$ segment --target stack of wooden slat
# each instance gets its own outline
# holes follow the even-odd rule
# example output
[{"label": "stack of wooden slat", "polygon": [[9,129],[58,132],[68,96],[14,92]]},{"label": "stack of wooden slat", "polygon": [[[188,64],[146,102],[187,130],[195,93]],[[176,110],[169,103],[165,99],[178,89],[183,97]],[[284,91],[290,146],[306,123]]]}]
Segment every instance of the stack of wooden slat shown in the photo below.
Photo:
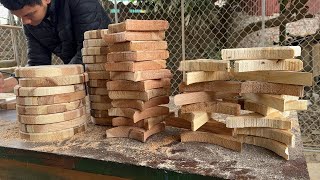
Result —
[{"label": "stack of wooden slat", "polygon": [[111,53],[108,54],[108,62],[105,67],[110,73],[111,80],[107,84],[109,96],[112,100],[112,107],[109,111],[109,116],[116,116],[112,120],[112,125],[117,127],[106,130],[107,138],[116,137],[126,137],[138,140],[144,142],[152,135],[161,132],[166,128],[163,122],[169,111],[168,107],[161,106],[169,103],[170,79],[172,76],[170,70],[166,69],[166,60],[169,56],[167,49],[167,43],[165,40],[165,30],[167,30],[169,25],[167,21],[157,20],[127,20],[122,23],[109,25],[109,34],[103,37],[110,46]]},{"label": "stack of wooden slat", "polygon": [[89,86],[88,90],[90,97],[90,106],[91,110],[90,113],[92,117],[92,122],[97,125],[111,125],[111,120],[112,118],[108,116],[108,111],[111,107],[111,101],[108,95],[108,92],[106,86],[107,83],[110,78],[109,72],[106,71],[104,66],[107,61],[107,56],[109,49],[107,44],[102,37],[109,30],[104,29],[102,30],[93,30],[85,32],[82,53],[83,57],[83,61],[85,65],[89,78],[88,86]]},{"label": "stack of wooden slat", "polygon": [[85,131],[88,118],[88,115],[86,107],[86,92],[85,83],[87,82],[88,78],[82,65],[58,65],[56,66],[39,66],[20,68],[16,69],[16,76],[20,78],[19,83],[14,90],[17,97],[17,107],[18,119],[20,127],[20,132],[21,138],[34,141],[54,141],[72,137],[76,133]]}]

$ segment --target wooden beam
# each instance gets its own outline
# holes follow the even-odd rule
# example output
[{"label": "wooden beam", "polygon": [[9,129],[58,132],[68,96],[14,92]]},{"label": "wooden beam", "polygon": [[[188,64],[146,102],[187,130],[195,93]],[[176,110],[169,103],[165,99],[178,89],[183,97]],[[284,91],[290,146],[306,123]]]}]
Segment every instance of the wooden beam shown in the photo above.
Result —
[{"label": "wooden beam", "polygon": [[188,85],[196,83],[206,82],[210,81],[225,80],[229,80],[231,79],[231,75],[230,73],[225,71],[221,71],[209,72],[200,71],[198,72],[190,72],[186,73],[186,84]]},{"label": "wooden beam", "polygon": [[257,103],[247,100],[244,103],[244,109],[247,110],[255,112],[264,116],[268,116],[269,115],[277,112],[282,113],[279,110],[272,108],[262,104]]},{"label": "wooden beam", "polygon": [[161,50],[147,51],[143,50],[145,51],[135,51],[117,52],[112,52],[107,55],[108,62],[118,62],[137,61],[141,61],[160,60],[164,60],[169,58],[169,51],[165,50]]},{"label": "wooden beam", "polygon": [[108,43],[103,39],[85,39],[83,42],[83,46],[84,48],[95,47],[104,47],[108,46]]},{"label": "wooden beam", "polygon": [[84,56],[82,57],[83,63],[88,64],[102,63],[106,63],[107,61],[107,56],[105,55],[95,55],[91,56]]},{"label": "wooden beam", "polygon": [[166,69],[161,69],[163,70],[152,70],[133,72],[110,72],[111,80],[127,80],[136,82],[148,80],[162,79],[165,78],[172,78],[172,74],[171,74],[170,70]]},{"label": "wooden beam", "polygon": [[103,37],[104,41],[109,44],[122,43],[122,42],[135,41],[160,41],[165,39],[165,31],[161,31],[145,32],[134,32],[124,31],[126,32],[122,32],[110,34],[104,34]]},{"label": "wooden beam", "polygon": [[234,72],[241,72],[260,71],[299,71],[303,69],[303,62],[299,59],[286,59],[282,60],[276,60],[278,61],[272,60],[250,60],[238,61],[234,62],[234,66],[231,70]]},{"label": "wooden beam", "polygon": [[108,95],[89,95],[89,98],[91,102],[102,103],[110,103],[112,101],[109,97]]},{"label": "wooden beam", "polygon": [[211,113],[218,113],[234,115],[240,115],[240,110],[241,108],[239,104],[230,103],[226,102],[216,101],[211,102],[197,103],[195,104],[185,105],[181,107],[181,112],[184,113],[190,113],[196,111],[201,111]]},{"label": "wooden beam", "polygon": [[81,50],[82,56],[86,56],[101,55],[106,55],[111,52],[109,47],[89,47],[87,48],[82,48]]},{"label": "wooden beam", "polygon": [[144,92],[140,91],[110,91],[108,92],[110,99],[115,100],[137,100],[148,101],[152,99],[153,98],[163,96],[168,96],[169,94],[169,89],[161,88],[157,88],[159,89],[154,89],[148,90]]},{"label": "wooden beam", "polygon": [[99,118],[91,117],[91,121],[96,125],[105,126],[110,126],[112,125],[112,121],[113,117],[105,117]]},{"label": "wooden beam", "polygon": [[35,66],[16,68],[15,71],[16,77],[24,77],[29,78],[40,77],[44,78],[49,77],[63,76],[76,75],[82,74],[84,73],[84,69],[82,65],[50,65],[46,66]]},{"label": "wooden beam", "polygon": [[91,102],[90,104],[90,108],[93,110],[106,110],[104,111],[111,109],[109,108],[113,108],[112,107],[111,103],[97,103]]},{"label": "wooden beam", "polygon": [[235,93],[241,93],[241,82],[237,81],[214,81],[210,82],[204,82],[187,85],[186,83],[182,82],[179,86],[179,87],[180,92],[194,92],[203,91],[208,92],[206,91],[212,92],[216,92]]},{"label": "wooden beam", "polygon": [[102,80],[100,79],[105,80],[109,80],[110,78],[110,72],[102,71],[101,72],[99,71],[97,72],[88,72],[89,81],[90,80]]},{"label": "wooden beam", "polygon": [[145,91],[153,89],[162,88],[169,88],[171,84],[169,78],[162,78],[164,79],[153,80],[149,80],[137,82],[134,82],[125,80],[121,80],[111,81],[107,82],[107,89],[110,91],[119,91],[123,90],[130,91]]},{"label": "wooden beam", "polygon": [[107,82],[109,81],[102,79],[104,80],[93,79],[91,80],[87,83],[90,88],[106,88],[107,86]]},{"label": "wooden beam", "polygon": [[134,61],[124,62],[109,62],[105,64],[105,69],[106,71],[121,72],[133,72],[149,70],[154,70],[165,69],[166,67],[166,60],[153,60],[151,61],[133,62]]},{"label": "wooden beam", "polygon": [[111,103],[114,108],[129,108],[136,109],[141,111],[149,108],[161,105],[164,105],[169,103],[169,97],[167,96],[160,96],[151,99],[147,101],[137,100],[125,100],[127,99],[119,100],[112,100],[112,102]]},{"label": "wooden beam", "polygon": [[60,86],[46,87],[22,87],[18,85],[14,87],[14,93],[18,96],[35,96],[33,97],[46,96],[55,95],[68,93],[72,93],[85,90],[85,85],[83,84],[77,84],[75,85]]},{"label": "wooden beam", "polygon": [[85,70],[88,72],[104,71],[106,71],[105,67],[105,63],[97,63],[93,64],[85,64]]},{"label": "wooden beam", "polygon": [[92,87],[88,88],[88,91],[90,95],[104,95],[104,96],[108,95],[108,91],[106,87],[104,88],[90,88]]},{"label": "wooden beam", "polygon": [[230,62],[228,61],[219,60],[209,59],[199,59],[195,60],[180,61],[179,71],[208,71],[229,71],[230,66]]},{"label": "wooden beam", "polygon": [[87,31],[84,33],[84,37],[85,41],[87,39],[100,39],[102,38],[101,34],[102,30],[98,29],[100,30],[93,30]]},{"label": "wooden beam", "polygon": [[121,23],[113,24],[109,24],[108,29],[109,30],[108,33],[110,34],[119,32],[130,31],[136,31],[143,32],[148,31],[146,32],[153,31],[164,31],[168,29],[169,28],[169,24],[168,21],[162,20],[137,20],[127,19],[127,20]]},{"label": "wooden beam", "polygon": [[[145,51],[162,50],[166,50],[168,47],[168,45],[166,41],[129,41],[131,42],[126,42],[113,44],[109,46],[110,52],[116,52],[133,51]],[[90,55],[92,54],[87,54]]]},{"label": "wooden beam", "polygon": [[239,94],[233,93],[214,92],[213,92],[189,92],[191,93],[187,93],[179,94],[174,97],[174,101],[175,105],[179,106],[197,103],[207,102],[214,101],[218,99],[228,98],[232,98],[236,96],[239,96]]},{"label": "wooden beam", "polygon": [[191,129],[192,131],[196,131],[197,130],[207,122],[209,121],[211,114],[206,112],[191,112],[193,113],[181,114],[180,117],[187,120],[191,122]]}]

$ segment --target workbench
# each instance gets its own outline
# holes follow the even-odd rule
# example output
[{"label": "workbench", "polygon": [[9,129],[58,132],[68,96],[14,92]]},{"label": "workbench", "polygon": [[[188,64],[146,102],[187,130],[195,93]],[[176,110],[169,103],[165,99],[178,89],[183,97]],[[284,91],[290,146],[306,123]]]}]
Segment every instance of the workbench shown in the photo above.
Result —
[{"label": "workbench", "polygon": [[296,112],[290,114],[294,122],[293,132],[296,136],[296,144],[295,148],[289,148],[290,160],[286,161],[271,151],[258,147],[250,145],[244,145],[242,153],[235,152],[215,145],[200,143],[179,143],[179,133],[186,130],[171,127],[167,127],[165,131],[148,139],[146,143],[142,143],[134,140],[123,138],[106,139],[105,131],[108,127],[88,125],[88,130],[84,133],[79,134],[70,139],[59,142],[29,142],[19,138],[18,128],[15,111],[0,111],[0,179],[7,179],[19,177],[25,179],[65,179],[78,177],[78,179],[85,179],[89,176],[81,175],[81,173],[89,173],[100,174],[99,179],[112,176],[115,180],[120,178],[129,179],[225,179],[225,178],[236,179],[309,179],[306,163],[303,153],[303,147],[300,134]]}]

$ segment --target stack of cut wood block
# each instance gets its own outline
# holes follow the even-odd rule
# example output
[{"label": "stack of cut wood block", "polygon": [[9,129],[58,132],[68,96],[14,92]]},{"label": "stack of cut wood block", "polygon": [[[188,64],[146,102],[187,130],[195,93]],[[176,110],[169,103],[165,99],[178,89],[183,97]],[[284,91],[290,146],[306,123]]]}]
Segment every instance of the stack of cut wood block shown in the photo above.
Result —
[{"label": "stack of cut wood block", "polygon": [[[175,105],[181,105],[180,119],[189,120],[193,131],[197,129],[207,131],[211,126],[210,132],[221,134],[221,129],[228,133],[228,137],[224,136],[225,140],[220,136],[212,140],[214,136],[198,132],[189,132],[181,135],[182,141],[199,141],[215,143],[222,146],[237,150],[241,150],[241,143],[254,144],[268,149],[289,160],[288,146],[294,146],[294,136],[291,131],[292,126],[292,122],[286,118],[287,111],[296,110],[306,110],[307,106],[307,100],[299,100],[304,94],[304,86],[308,86],[312,85],[312,73],[298,72],[303,69],[303,64],[301,60],[293,58],[300,55],[301,51],[300,47],[268,47],[262,48],[226,49],[221,51],[223,60],[198,60],[186,61],[181,63],[180,69],[186,71],[194,71],[187,73],[185,82],[179,87],[182,94],[175,96]],[[226,125],[209,126],[209,121],[212,125],[211,114],[208,113],[220,113],[234,115],[226,118]],[[230,136],[230,131],[224,128],[233,129],[233,137]],[[246,111],[240,113],[240,108]],[[241,80],[242,82],[234,80]]]},{"label": "stack of cut wood block", "polygon": [[17,97],[17,107],[18,119],[20,127],[20,132],[21,138],[34,141],[53,141],[60,140],[71,137],[77,133],[85,131],[88,118],[88,115],[86,107],[86,92],[85,83],[87,82],[88,78],[82,65],[58,65],[56,66],[39,66],[20,68],[16,69],[16,76],[19,77],[19,85],[16,86],[14,90]]},{"label": "stack of cut wood block", "polygon": [[109,51],[108,45],[102,37],[108,32],[107,28],[102,30],[93,30],[85,32],[82,53],[83,58],[83,62],[85,65],[87,73],[88,71],[89,80],[88,84],[89,88],[88,89],[90,97],[90,106],[91,110],[90,113],[92,117],[92,122],[97,125],[111,125],[111,118],[108,114],[108,111],[111,107],[111,101],[108,95],[108,92],[106,86],[107,83],[110,78],[109,72],[105,71],[105,64],[107,61],[107,55]]},{"label": "stack of cut wood block", "polygon": [[12,93],[0,93],[0,110],[15,110],[16,108],[16,95]]},{"label": "stack of cut wood block", "polygon": [[172,76],[170,70],[166,69],[166,60],[169,56],[167,49],[167,43],[165,40],[165,33],[169,25],[167,21],[157,20],[127,20],[122,23],[109,25],[109,33],[104,37],[107,43],[110,44],[110,52],[108,55],[108,61],[105,66],[107,71],[110,71],[110,76],[111,80],[107,84],[109,96],[112,100],[112,107],[109,111],[109,116],[116,116],[112,120],[112,125],[117,127],[106,130],[107,138],[116,137],[126,137],[145,142],[149,136],[161,132],[166,128],[163,122],[169,111],[168,107],[161,106],[169,103],[170,79]]}]

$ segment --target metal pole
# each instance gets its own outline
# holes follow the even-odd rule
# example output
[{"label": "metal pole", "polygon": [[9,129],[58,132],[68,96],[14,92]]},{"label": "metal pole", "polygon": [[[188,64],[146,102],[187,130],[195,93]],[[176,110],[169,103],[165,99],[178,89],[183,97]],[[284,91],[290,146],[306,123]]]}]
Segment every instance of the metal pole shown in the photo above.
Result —
[{"label": "metal pole", "polygon": [[[184,49],[186,49],[185,44],[185,6],[184,8],[185,1],[183,0],[181,0],[181,25],[182,29],[181,27],[182,34],[181,32],[182,36],[182,61],[185,61],[186,57],[186,53],[185,55],[186,50]],[[186,73],[183,69],[183,80],[185,83],[186,79]]]},{"label": "metal pole", "polygon": [[114,0],[114,4],[115,16],[115,23],[116,23],[120,22],[118,20],[118,13],[117,4],[117,0]]},{"label": "metal pole", "polygon": [[262,37],[261,42],[261,46],[265,47],[263,46],[265,46],[266,32],[265,24],[266,8],[266,0],[262,0],[262,32],[261,39]]}]

